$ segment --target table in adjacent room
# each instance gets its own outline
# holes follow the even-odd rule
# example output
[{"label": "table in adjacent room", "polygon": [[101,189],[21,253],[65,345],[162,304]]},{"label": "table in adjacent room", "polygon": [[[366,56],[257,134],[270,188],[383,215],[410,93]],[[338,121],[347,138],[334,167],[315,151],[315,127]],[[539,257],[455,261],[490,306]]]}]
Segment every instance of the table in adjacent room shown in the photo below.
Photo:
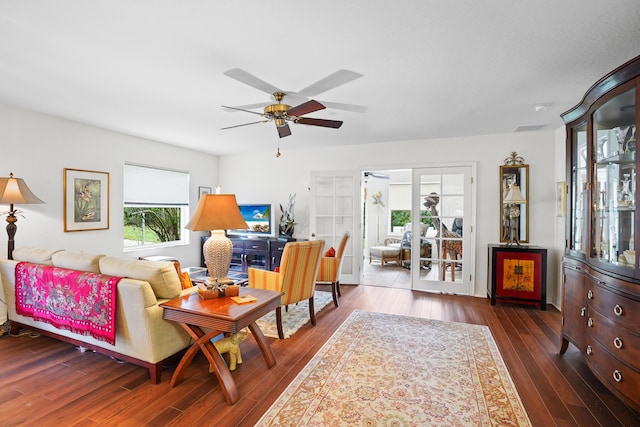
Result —
[{"label": "table in adjacent room", "polygon": [[[238,389],[226,363],[211,341],[216,336],[223,333],[237,333],[247,326],[257,343],[268,368],[275,366],[276,360],[267,340],[255,321],[275,309],[280,305],[281,292],[241,287],[239,291],[241,295],[250,295],[256,298],[255,302],[240,304],[235,302],[229,297],[223,297],[208,299],[203,299],[196,293],[177,298],[161,304],[164,310],[164,319],[175,321],[181,325],[195,341],[184,355],[178,365],[171,379],[171,385],[175,386],[181,382],[190,363],[199,350],[203,351],[214,371],[221,385],[222,390],[229,405],[235,404],[239,397]],[[205,333],[202,328],[211,330]]]}]

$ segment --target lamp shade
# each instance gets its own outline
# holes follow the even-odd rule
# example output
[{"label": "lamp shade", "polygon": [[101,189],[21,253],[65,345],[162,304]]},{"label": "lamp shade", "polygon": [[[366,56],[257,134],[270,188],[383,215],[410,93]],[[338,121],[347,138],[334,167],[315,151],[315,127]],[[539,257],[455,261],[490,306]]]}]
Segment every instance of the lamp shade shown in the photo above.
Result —
[{"label": "lamp shade", "polygon": [[186,228],[193,231],[217,230],[240,229],[248,229],[248,226],[241,214],[237,204],[235,195],[231,194],[206,194],[201,197],[195,213],[185,227]]},{"label": "lamp shade", "polygon": [[10,173],[9,177],[0,177],[0,204],[43,204],[44,202],[33,194],[23,179],[19,178],[14,178],[12,173]]},{"label": "lamp shade", "polygon": [[526,204],[527,202],[520,190],[518,185],[511,185],[506,197],[502,200],[504,204]]}]

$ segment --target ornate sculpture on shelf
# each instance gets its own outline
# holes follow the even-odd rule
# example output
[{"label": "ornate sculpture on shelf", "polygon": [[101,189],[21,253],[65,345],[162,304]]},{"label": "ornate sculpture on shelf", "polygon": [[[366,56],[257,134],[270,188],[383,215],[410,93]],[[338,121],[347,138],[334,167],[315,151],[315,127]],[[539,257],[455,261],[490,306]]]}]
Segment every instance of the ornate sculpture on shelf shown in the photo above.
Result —
[{"label": "ornate sculpture on shelf", "polygon": [[281,215],[279,226],[279,234],[282,236],[292,237],[293,235],[295,222],[294,221],[294,214],[295,198],[296,194],[294,193],[293,195],[289,194],[289,200],[288,205],[286,209],[280,203]]}]

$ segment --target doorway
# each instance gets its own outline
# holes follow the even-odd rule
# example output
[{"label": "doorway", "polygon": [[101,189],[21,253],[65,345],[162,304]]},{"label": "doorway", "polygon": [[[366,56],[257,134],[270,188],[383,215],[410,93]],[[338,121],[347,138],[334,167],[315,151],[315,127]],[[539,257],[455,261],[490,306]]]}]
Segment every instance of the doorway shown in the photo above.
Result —
[{"label": "doorway", "polygon": [[[473,180],[474,166],[466,164],[449,166],[406,169],[378,169],[362,171],[362,273],[360,283],[366,285],[393,287],[468,295],[471,291],[472,274],[474,270],[473,236],[474,200]],[[397,247],[400,251],[395,261],[392,253],[383,259],[371,255],[372,248]]]}]

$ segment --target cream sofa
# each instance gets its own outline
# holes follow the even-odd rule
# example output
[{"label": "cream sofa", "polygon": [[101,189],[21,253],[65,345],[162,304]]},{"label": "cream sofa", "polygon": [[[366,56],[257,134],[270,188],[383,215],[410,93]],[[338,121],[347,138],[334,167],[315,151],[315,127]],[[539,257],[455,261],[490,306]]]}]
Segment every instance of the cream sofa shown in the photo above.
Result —
[{"label": "cream sofa", "polygon": [[[52,250],[22,247],[14,250],[13,255],[14,260],[0,260],[0,304],[4,304],[11,327],[11,333],[17,334],[20,328],[31,329],[87,349],[94,350],[149,369],[152,383],[159,383],[164,361],[190,345],[190,337],[178,324],[163,319],[163,310],[159,304],[170,299],[192,292],[197,288],[182,289],[181,281],[172,262],[143,261],[64,250]],[[117,285],[116,331],[115,345],[50,325],[16,313],[15,298],[15,267],[19,261],[34,263],[113,276],[123,277]]]}]

